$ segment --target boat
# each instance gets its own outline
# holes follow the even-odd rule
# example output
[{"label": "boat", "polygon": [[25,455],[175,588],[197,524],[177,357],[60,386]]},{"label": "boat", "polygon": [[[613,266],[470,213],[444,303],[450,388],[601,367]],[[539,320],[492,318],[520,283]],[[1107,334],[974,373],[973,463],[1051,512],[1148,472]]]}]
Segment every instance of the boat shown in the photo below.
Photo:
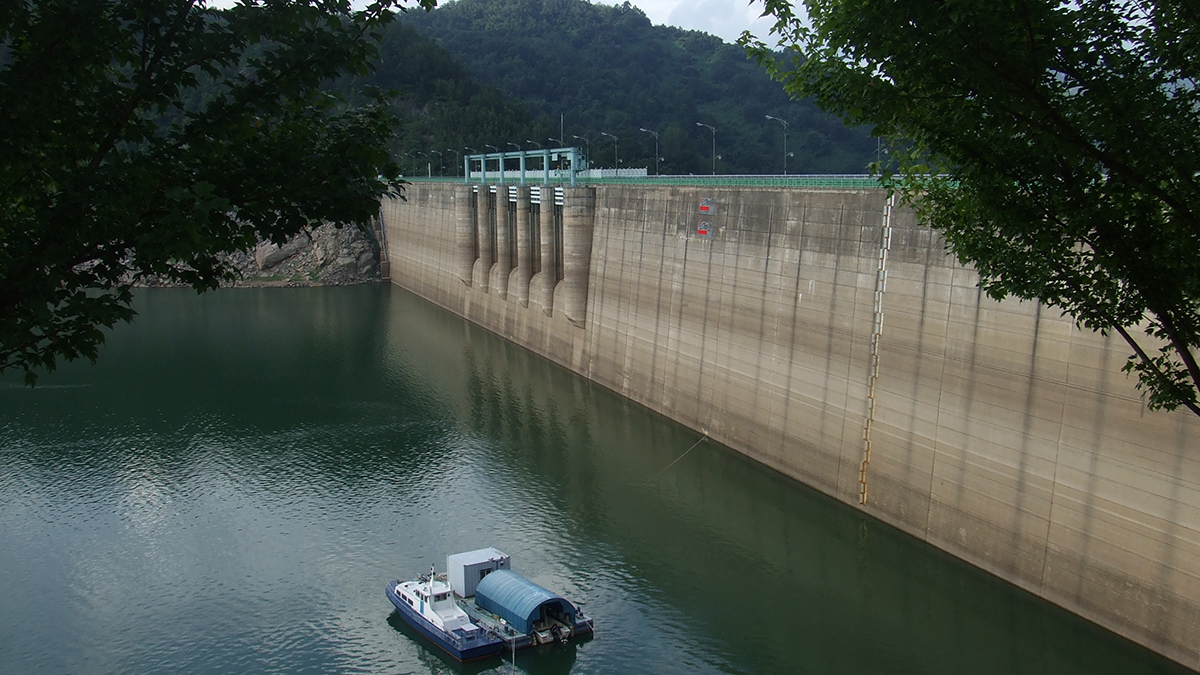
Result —
[{"label": "boat", "polygon": [[452,656],[461,661],[485,658],[502,651],[555,642],[565,643],[574,637],[594,632],[594,622],[575,604],[510,570],[510,557],[493,547],[447,556],[447,573],[438,575],[432,567],[429,574],[407,582],[393,581],[387,587],[387,595],[404,620]]},{"label": "boat", "polygon": [[577,605],[511,570],[511,558],[493,547],[447,556],[448,575],[454,600],[476,624],[505,641],[509,650],[554,642],[566,642],[574,637],[593,632],[593,621]]},{"label": "boat", "polygon": [[470,617],[457,603],[452,590],[444,575],[439,577],[431,567],[430,573],[409,581],[393,581],[386,586],[386,595],[406,622],[431,641],[459,661],[472,661],[496,655],[504,648],[506,642],[473,622]]},{"label": "boat", "polygon": [[479,583],[474,598],[455,598],[458,603],[478,625],[505,640],[510,650],[555,642],[566,643],[572,638],[593,632],[593,622],[577,605],[510,570],[497,570]]}]

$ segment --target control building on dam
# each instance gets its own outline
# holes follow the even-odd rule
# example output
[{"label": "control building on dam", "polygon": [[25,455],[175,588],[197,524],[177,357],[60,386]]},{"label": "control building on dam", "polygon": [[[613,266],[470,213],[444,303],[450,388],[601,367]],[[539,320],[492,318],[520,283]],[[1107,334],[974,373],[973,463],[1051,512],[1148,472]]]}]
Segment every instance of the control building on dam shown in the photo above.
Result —
[{"label": "control building on dam", "polygon": [[1200,671],[1200,419],[1187,412],[1149,412],[1123,367],[1129,351],[1123,340],[1080,329],[1057,311],[1032,302],[993,301],[980,292],[976,274],[945,253],[942,239],[865,180],[835,179],[810,185],[735,186],[715,179],[709,184],[652,183],[572,186],[416,182],[406,187],[406,200],[387,199],[381,208],[392,282],[746,455],[1162,654]]}]

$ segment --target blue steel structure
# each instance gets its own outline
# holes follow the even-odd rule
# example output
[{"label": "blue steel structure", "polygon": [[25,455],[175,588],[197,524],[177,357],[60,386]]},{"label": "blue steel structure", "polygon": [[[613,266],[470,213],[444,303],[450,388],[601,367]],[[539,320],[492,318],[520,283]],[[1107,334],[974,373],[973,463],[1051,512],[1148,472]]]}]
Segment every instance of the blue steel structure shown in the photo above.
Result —
[{"label": "blue steel structure", "polygon": [[[488,183],[488,163],[495,161],[497,166],[498,183],[502,185],[506,184],[505,165],[508,159],[517,159],[519,163],[519,181],[521,185],[527,184],[527,159],[541,159],[541,183],[548,185],[553,181],[560,182],[566,172],[570,172],[568,176],[571,187],[577,186],[577,174],[586,169],[580,149],[575,146],[532,150],[522,150],[511,152],[500,151],[489,153],[463,155],[464,183],[471,184],[473,164],[478,163],[480,183]],[[570,168],[565,170],[559,169],[552,172],[550,168],[552,161],[568,161]]]}]

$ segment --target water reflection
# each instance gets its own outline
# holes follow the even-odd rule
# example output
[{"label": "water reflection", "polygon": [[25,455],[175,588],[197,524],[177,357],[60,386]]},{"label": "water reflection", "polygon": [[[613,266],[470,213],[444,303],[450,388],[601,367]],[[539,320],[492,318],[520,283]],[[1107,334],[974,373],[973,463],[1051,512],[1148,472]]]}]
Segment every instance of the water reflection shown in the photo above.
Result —
[{"label": "water reflection", "polygon": [[[398,612],[393,611],[387,618],[387,623],[396,631],[414,642],[426,647],[419,657],[430,673],[452,673],[470,675],[495,670],[502,672],[512,669],[514,656],[508,651],[495,656],[466,663],[459,662],[448,654],[434,646],[400,616]],[[573,671],[579,648],[592,640],[592,636],[588,634],[572,640],[565,644],[556,643],[539,647],[518,650],[515,655],[516,668],[542,675],[564,675]]]},{"label": "water reflection", "polygon": [[444,651],[439,649],[413,628],[394,610],[386,619],[387,623],[396,631],[407,639],[424,647],[418,653],[418,660],[428,669],[423,672],[436,673],[451,673],[467,675],[473,675],[495,669],[502,662],[502,657],[498,655],[483,659],[464,663],[458,661]]},{"label": "water reflection", "polygon": [[446,554],[493,545],[510,554],[520,573],[581,603],[597,621],[597,639],[516,655],[516,670],[528,673],[686,672],[691,673],[1168,673],[1185,671],[718,446],[705,442],[671,466],[698,436],[397,288],[225,290],[200,297],[185,291],[154,291],[138,296],[139,322],[114,333],[97,367],[70,364],[32,391],[0,379],[0,565],[9,589],[0,609],[0,672],[508,672],[514,666],[502,659],[460,667],[399,622],[382,591],[385,581],[443,567]]},{"label": "water reflection", "polygon": [[[671,464],[700,437],[491,334],[427,306],[406,306],[405,315],[420,319],[391,323],[392,342],[407,342],[409,329],[444,330],[446,350],[452,333],[463,331],[462,374],[436,379],[446,401],[461,409],[472,431],[495,441],[488,457],[495,494],[522,494],[524,507],[553,521],[559,537],[569,538],[574,553],[563,566],[570,574],[551,575],[558,586],[596,598],[598,589],[610,589],[640,616],[606,607],[595,614],[619,621],[610,629],[639,656],[655,662],[657,654],[636,651],[639,641],[695,652],[681,657],[689,667],[734,672],[920,672],[924,673],[1109,672],[1186,672],[1122,640],[721,447],[703,443],[675,465]],[[535,551],[535,560],[555,557],[547,546]]]}]

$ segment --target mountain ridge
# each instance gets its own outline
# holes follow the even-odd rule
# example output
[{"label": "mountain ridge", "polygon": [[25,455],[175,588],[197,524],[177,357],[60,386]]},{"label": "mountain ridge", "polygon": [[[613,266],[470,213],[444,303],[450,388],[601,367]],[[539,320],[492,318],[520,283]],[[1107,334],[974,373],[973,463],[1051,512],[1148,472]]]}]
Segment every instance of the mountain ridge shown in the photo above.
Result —
[{"label": "mountain ridge", "polygon": [[[861,173],[874,157],[875,143],[865,129],[849,129],[805,101],[794,101],[737,47],[705,32],[653,25],[643,12],[627,2],[620,6],[594,5],[583,0],[456,0],[428,13],[408,13],[397,24],[410,27],[451,55],[473,79],[524,105],[538,127],[557,139],[559,115],[566,119],[564,144],[588,145],[595,166],[647,167],[654,174],[654,137],[641,128],[660,133],[661,173],[707,173],[715,169],[717,173],[780,173],[783,168],[783,128],[766,115],[788,120],[788,173]],[[512,138],[496,138],[491,144],[549,142],[511,129]],[[716,127],[716,158],[711,148],[712,134],[697,123]],[[572,139],[575,135],[589,139],[587,144]]]}]

